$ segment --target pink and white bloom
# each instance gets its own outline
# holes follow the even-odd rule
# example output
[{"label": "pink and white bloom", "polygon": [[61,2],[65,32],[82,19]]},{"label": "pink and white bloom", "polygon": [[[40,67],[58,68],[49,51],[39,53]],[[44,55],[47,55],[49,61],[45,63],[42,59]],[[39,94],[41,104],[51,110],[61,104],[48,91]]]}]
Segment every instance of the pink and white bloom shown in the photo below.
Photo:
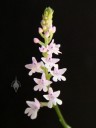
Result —
[{"label": "pink and white bloom", "polygon": [[60,59],[56,58],[52,58],[52,55],[51,54],[46,57],[47,58],[43,57],[41,58],[45,64],[45,66],[48,70],[49,72],[53,66],[54,68],[56,64]]},{"label": "pink and white bloom", "polygon": [[52,82],[46,79],[45,74],[43,72],[41,79],[35,78],[34,79],[34,80],[37,84],[34,88],[35,91],[39,90],[39,91],[43,90],[45,92],[49,91],[48,90],[48,85],[52,84]]},{"label": "pink and white bloom", "polygon": [[58,69],[58,65],[57,64],[54,68],[54,70],[49,73],[51,73],[53,77],[53,81],[57,82],[57,80],[62,81],[60,80],[66,81],[66,78],[63,76],[62,76],[65,72],[67,69],[66,68],[60,69]]},{"label": "pink and white bloom", "polygon": [[61,100],[57,98],[60,94],[60,91],[57,91],[53,92],[53,89],[50,87],[48,91],[48,95],[43,95],[44,98],[49,101],[48,103],[48,107],[50,108],[54,107],[52,106],[58,104],[61,105],[62,103],[62,101]]},{"label": "pink and white bloom", "polygon": [[28,69],[30,69],[29,75],[30,77],[33,73],[37,72],[41,72],[42,73],[43,72],[41,68],[42,65],[43,67],[43,62],[42,61],[40,62],[36,62],[38,61],[34,58],[36,57],[32,57],[32,64],[27,64],[24,66]]},{"label": "pink and white bloom", "polygon": [[26,102],[29,107],[25,109],[25,112],[23,113],[28,114],[29,117],[30,115],[31,119],[36,119],[38,111],[40,108],[40,102],[35,98],[34,97],[34,101],[26,101]]},{"label": "pink and white bloom", "polygon": [[58,54],[62,52],[59,51],[60,45],[61,44],[55,44],[54,42],[54,38],[50,44],[49,46],[48,44],[48,54],[50,54],[54,53],[58,55]]}]

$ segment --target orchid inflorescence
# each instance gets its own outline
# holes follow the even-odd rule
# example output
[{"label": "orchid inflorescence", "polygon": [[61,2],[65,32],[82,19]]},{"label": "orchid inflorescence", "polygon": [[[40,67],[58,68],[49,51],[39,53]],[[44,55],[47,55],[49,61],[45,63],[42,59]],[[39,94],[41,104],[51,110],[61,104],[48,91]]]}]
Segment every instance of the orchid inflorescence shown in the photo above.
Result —
[{"label": "orchid inflorescence", "polygon": [[61,101],[58,97],[60,94],[60,90],[54,92],[52,86],[53,82],[62,81],[60,80],[66,81],[66,78],[62,75],[65,73],[66,69],[66,68],[59,69],[57,62],[61,61],[60,60],[59,58],[53,58],[53,54],[57,54],[55,55],[61,54],[60,50],[59,52],[60,44],[56,44],[54,41],[53,36],[56,31],[56,27],[52,25],[53,20],[52,22],[53,13],[54,11],[49,7],[48,6],[45,10],[43,15],[42,16],[41,27],[39,27],[38,31],[41,36],[44,40],[43,42],[38,39],[39,38],[34,38],[33,42],[40,45],[39,50],[42,54],[41,60],[42,61],[38,62],[35,57],[32,57],[32,63],[30,64],[26,64],[25,67],[30,70],[28,74],[30,75],[28,76],[32,76],[32,74],[37,72],[40,73],[41,73],[41,78],[36,78],[32,79],[34,80],[36,84],[33,89],[35,90],[33,91],[43,91],[45,93],[47,92],[48,94],[44,94],[43,97],[48,101],[44,102],[40,102],[37,98],[34,98],[34,101],[26,101],[28,108],[26,108],[25,113],[26,114],[32,118],[30,119],[35,119],[40,108],[45,106],[49,108],[52,108],[58,104],[59,105],[63,104],[62,103],[62,99]]}]

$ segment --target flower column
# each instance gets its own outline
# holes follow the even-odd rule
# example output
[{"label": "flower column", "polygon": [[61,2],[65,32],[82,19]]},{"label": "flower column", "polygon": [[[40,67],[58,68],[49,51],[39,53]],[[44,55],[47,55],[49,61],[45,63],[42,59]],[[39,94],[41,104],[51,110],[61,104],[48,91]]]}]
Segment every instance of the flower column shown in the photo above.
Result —
[{"label": "flower column", "polygon": [[49,7],[44,10],[44,14],[42,16],[41,27],[38,28],[39,33],[44,40],[45,41],[41,41],[37,38],[34,38],[34,43],[38,44],[40,45],[39,50],[42,54],[43,57],[41,57],[41,62],[37,62],[36,58],[34,57],[32,57],[32,63],[24,66],[28,69],[30,69],[29,74],[29,76],[36,72],[41,73],[41,78],[36,78],[32,79],[34,80],[36,84],[34,87],[34,91],[43,91],[44,93],[46,92],[49,94],[44,94],[43,97],[48,101],[44,102],[41,102],[35,98],[34,97],[34,101],[26,101],[29,107],[25,110],[25,114],[29,114],[27,115],[31,117],[31,119],[35,119],[40,108],[45,106],[49,108],[53,108],[55,109],[57,114],[59,118],[59,120],[64,128],[71,128],[65,121],[62,115],[58,106],[62,104],[62,99],[61,101],[58,97],[60,94],[60,90],[54,92],[52,86],[53,82],[61,81],[61,80],[65,81],[67,79],[63,76],[64,72],[65,74],[66,68],[59,69],[59,67],[57,63],[61,60],[58,58],[53,58],[53,54],[55,54],[57,55],[61,53],[59,50],[60,46],[60,44],[56,44],[54,41],[53,36],[56,31],[56,27],[54,25],[53,27],[52,21],[53,13],[54,11]]}]

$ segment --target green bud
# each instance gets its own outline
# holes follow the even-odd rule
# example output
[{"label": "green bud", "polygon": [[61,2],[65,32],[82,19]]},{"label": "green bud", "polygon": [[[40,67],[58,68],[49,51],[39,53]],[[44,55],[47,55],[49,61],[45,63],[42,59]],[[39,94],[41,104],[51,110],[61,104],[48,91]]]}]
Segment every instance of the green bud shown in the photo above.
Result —
[{"label": "green bud", "polygon": [[46,19],[47,16],[48,20],[52,20],[54,10],[53,12],[53,9],[49,8],[51,7],[47,7],[44,11],[44,13],[42,17],[44,19]]},{"label": "green bud", "polygon": [[[53,9],[52,9],[49,7],[48,7],[44,10],[44,14],[42,16],[41,26],[42,26],[44,32],[48,31],[48,30],[52,25],[53,11],[54,13]],[[45,30],[45,28],[46,28],[46,29]]]}]

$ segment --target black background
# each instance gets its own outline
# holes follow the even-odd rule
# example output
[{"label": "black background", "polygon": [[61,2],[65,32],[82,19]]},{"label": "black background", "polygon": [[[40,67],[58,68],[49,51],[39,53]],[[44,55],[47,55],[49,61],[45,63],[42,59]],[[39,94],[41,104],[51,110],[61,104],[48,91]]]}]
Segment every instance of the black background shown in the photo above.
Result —
[{"label": "black background", "polygon": [[[60,107],[63,114],[68,123],[74,128],[96,128],[96,3],[92,1],[86,1],[60,0],[11,0],[5,0],[1,5],[1,40],[0,46],[1,50],[0,57],[1,82],[0,86],[1,92],[0,103],[1,101],[1,109],[0,118],[1,128],[35,128],[39,127],[44,128],[60,128],[62,127],[59,123],[58,119],[54,110],[45,108],[41,109],[38,114],[38,118],[33,121],[24,114],[24,111],[27,106],[25,100],[32,100],[36,97],[42,100],[42,95],[37,92],[33,92],[33,87],[35,83],[33,81],[33,77],[28,77],[28,70],[24,69],[24,65],[31,62],[31,57],[34,56],[39,60],[40,60],[41,55],[38,50],[38,45],[33,44],[33,37],[40,37],[38,33],[38,27],[40,26],[41,16],[45,8],[49,6],[53,8],[55,12],[54,15],[53,22],[57,29],[56,33],[54,36],[55,42],[61,44],[61,50],[63,54],[59,56],[61,59],[60,63],[60,68],[66,67],[67,71],[65,75],[68,81],[55,83],[54,90],[60,89],[61,93],[60,97],[63,101],[63,105]],[[16,94],[10,83],[15,79],[15,75],[20,82],[21,86]],[[36,75],[33,76],[36,77]]]}]

